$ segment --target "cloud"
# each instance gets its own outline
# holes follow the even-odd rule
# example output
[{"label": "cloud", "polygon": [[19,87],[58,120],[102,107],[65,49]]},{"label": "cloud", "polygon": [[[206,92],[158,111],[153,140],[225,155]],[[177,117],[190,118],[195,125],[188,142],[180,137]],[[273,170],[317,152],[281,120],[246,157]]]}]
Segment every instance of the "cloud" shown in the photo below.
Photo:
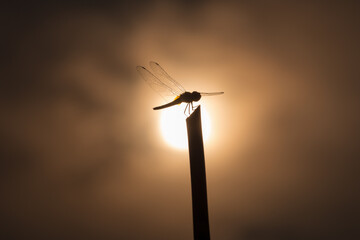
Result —
[{"label": "cloud", "polygon": [[355,231],[356,205],[359,200],[355,190],[358,179],[358,127],[357,60],[359,34],[355,31],[358,20],[353,3],[287,3],[279,2],[207,3],[187,4],[156,1],[145,3],[97,3],[7,6],[0,17],[6,23],[1,41],[2,58],[0,92],[2,115],[0,122],[0,179],[2,221],[6,222],[4,236],[49,238],[162,238],[182,239],[191,237],[191,217],[190,194],[187,155],[176,154],[157,145],[155,121],[150,112],[152,103],[135,74],[135,65],[145,65],[148,60],[158,60],[187,87],[225,90],[222,100],[204,100],[218,113],[215,118],[219,143],[209,149],[207,169],[212,236],[220,239],[309,238],[315,236],[335,239]]}]

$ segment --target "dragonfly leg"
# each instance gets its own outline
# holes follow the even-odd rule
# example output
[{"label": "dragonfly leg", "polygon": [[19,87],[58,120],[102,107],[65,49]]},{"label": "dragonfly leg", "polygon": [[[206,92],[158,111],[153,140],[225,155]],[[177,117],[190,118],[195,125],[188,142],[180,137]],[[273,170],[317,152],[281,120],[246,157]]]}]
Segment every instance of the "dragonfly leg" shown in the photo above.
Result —
[{"label": "dragonfly leg", "polygon": [[199,105],[195,105],[195,107],[192,102],[192,110],[196,109]]},{"label": "dragonfly leg", "polygon": [[184,114],[186,115],[186,111],[188,107],[188,104],[187,104],[184,110]]}]

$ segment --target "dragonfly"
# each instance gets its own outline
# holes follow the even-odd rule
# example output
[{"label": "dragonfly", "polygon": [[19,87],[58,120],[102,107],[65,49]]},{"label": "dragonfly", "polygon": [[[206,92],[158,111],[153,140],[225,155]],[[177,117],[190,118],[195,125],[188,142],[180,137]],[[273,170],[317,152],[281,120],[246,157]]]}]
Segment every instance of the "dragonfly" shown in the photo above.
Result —
[{"label": "dragonfly", "polygon": [[143,66],[137,66],[136,69],[147,84],[161,96],[166,100],[166,96],[175,96],[174,100],[166,104],[159,106],[153,108],[153,110],[158,110],[166,108],[183,103],[187,103],[184,112],[185,115],[187,109],[190,115],[190,106],[192,111],[194,109],[193,102],[196,102],[200,100],[202,96],[209,96],[220,95],[225,92],[212,92],[208,93],[195,91],[191,92],[186,91],[183,86],[171,77],[158,63],[151,61],[149,64],[153,72],[151,72]]}]

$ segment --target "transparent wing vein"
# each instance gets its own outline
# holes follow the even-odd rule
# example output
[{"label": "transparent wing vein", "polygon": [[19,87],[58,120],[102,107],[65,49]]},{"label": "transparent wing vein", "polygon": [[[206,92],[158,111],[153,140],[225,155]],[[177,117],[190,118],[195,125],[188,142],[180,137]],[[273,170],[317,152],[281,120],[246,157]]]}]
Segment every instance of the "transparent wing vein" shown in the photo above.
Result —
[{"label": "transparent wing vein", "polygon": [[152,62],[149,63],[151,68],[153,71],[156,77],[169,87],[179,95],[185,92],[185,91],[184,87],[171,77],[158,63],[152,61]]},{"label": "transparent wing vein", "polygon": [[178,96],[179,94],[173,89],[164,83],[160,80],[144,67],[142,66],[137,66],[136,68],[139,73],[141,76],[150,87],[161,96],[164,100],[168,100],[168,97],[171,96]]},{"label": "transparent wing vein", "polygon": [[213,92],[207,93],[201,92],[199,93],[203,96],[211,96],[224,94],[224,92]]}]

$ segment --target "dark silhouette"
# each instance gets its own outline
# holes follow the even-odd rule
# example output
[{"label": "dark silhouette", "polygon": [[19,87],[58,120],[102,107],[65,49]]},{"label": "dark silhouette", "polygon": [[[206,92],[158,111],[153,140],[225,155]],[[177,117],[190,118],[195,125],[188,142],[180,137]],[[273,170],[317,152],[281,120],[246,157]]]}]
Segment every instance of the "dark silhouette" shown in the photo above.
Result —
[{"label": "dark silhouette", "polygon": [[192,197],[193,219],[193,224],[194,240],[210,240],[210,235],[208,213],[207,193],[205,163],[203,143],[201,121],[200,106],[195,109],[195,111],[186,119],[187,125],[188,138],[189,152],[190,161],[191,181]]},{"label": "dark silhouette", "polygon": [[201,96],[210,96],[223,94],[225,92],[219,92],[205,93],[194,91],[192,93],[185,90],[183,86],[173,79],[158,63],[154,62],[150,62],[150,66],[153,70],[154,74],[153,74],[144,67],[142,66],[137,66],[137,70],[143,78],[149,85],[152,88],[158,93],[165,99],[166,96],[176,96],[176,98],[170,103],[153,108],[155,110],[166,108],[183,102],[187,103],[184,113],[188,110],[190,115],[190,104],[191,106],[191,110],[195,109],[194,108],[192,102],[200,100]]},{"label": "dark silhouette", "polygon": [[[193,110],[193,101],[199,101],[201,97],[201,94],[198,92],[195,91],[191,93],[190,92],[186,92],[182,94],[173,101],[167,104],[163,105],[154,108],[152,109],[157,110],[161,109],[185,102],[191,105],[191,106]],[[186,107],[185,110],[186,112]]]},{"label": "dark silhouette", "polygon": [[[208,213],[207,196],[206,179],[205,164],[201,120],[200,106],[198,106],[192,114],[186,119],[187,125],[188,139],[190,163],[192,198],[193,224],[194,240],[210,240],[210,235]],[[174,100],[166,104],[153,108],[154,110],[158,110],[182,103],[187,103],[184,114],[188,108],[189,115],[190,113],[190,105],[192,110],[194,109],[193,102],[199,101],[203,95],[209,96],[223,94],[223,92],[201,93],[196,91],[190,92],[186,91],[178,82],[171,78],[159,64],[154,62],[150,62],[150,66],[155,74],[153,74],[144,67],[140,66],[137,66],[137,70],[150,87],[160,94],[162,97],[170,95],[177,96]]]}]

